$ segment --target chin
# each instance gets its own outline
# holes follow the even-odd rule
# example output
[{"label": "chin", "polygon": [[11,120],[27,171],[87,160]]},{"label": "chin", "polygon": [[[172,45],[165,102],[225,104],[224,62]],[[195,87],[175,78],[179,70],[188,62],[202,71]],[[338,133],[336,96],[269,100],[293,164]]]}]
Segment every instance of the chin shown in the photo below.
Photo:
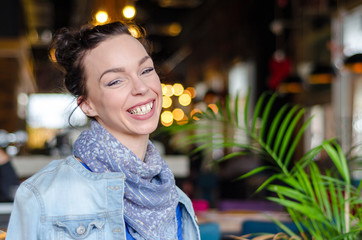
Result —
[{"label": "chin", "polygon": [[143,135],[147,135],[151,134],[157,129],[158,125],[153,125],[155,126],[150,126],[140,127],[138,130],[139,134]]}]

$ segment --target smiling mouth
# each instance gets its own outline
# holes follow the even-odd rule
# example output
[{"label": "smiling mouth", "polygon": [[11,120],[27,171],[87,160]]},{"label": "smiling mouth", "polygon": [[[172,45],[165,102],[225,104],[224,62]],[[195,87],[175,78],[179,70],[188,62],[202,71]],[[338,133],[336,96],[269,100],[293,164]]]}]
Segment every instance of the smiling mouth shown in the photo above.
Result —
[{"label": "smiling mouth", "polygon": [[154,102],[152,101],[144,105],[138,106],[134,108],[128,110],[128,112],[134,115],[143,115],[148,113],[152,110]]}]

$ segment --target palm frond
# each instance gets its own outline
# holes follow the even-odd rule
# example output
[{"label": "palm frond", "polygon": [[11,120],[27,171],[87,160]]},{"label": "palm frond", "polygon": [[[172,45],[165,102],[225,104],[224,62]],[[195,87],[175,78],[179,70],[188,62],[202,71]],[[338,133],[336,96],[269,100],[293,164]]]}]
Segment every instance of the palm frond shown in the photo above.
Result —
[{"label": "palm frond", "polygon": [[[255,106],[251,109],[250,92],[248,92],[243,108],[244,118],[242,122],[239,121],[239,95],[233,100],[228,97],[225,100],[225,105],[217,104],[219,110],[216,114],[211,108],[195,116],[200,120],[192,120],[187,124],[180,127],[172,127],[168,129],[172,134],[189,132],[191,134],[180,140],[185,144],[192,144],[196,146],[193,151],[212,151],[218,148],[229,149],[228,153],[219,159],[214,160],[214,164],[247,154],[254,154],[272,161],[272,164],[259,166],[240,176],[237,180],[241,180],[267,171],[273,173],[257,188],[256,192],[266,189],[277,196],[266,198],[272,201],[284,206],[305,240],[305,231],[316,240],[333,239],[358,239],[362,231],[362,202],[360,194],[362,187],[362,180],[356,188],[351,183],[351,175],[349,167],[350,162],[362,159],[362,156],[353,156],[352,150],[345,155],[336,139],[325,140],[322,144],[312,149],[298,159],[294,159],[297,147],[313,118],[304,119],[305,110],[302,106],[286,104],[274,110],[278,98],[277,94],[263,93],[257,100]],[[335,168],[320,170],[315,160],[322,152],[326,154]],[[238,142],[238,132],[243,133],[250,142]],[[284,229],[291,236],[295,236],[288,229]],[[230,132],[234,133],[231,137],[226,135]]]}]

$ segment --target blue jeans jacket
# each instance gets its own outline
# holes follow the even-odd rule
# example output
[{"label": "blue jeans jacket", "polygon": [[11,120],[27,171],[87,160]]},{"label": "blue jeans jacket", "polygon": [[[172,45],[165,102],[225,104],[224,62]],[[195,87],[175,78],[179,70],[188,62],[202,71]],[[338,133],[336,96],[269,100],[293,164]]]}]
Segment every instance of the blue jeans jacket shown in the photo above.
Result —
[{"label": "blue jeans jacket", "polygon": [[[103,173],[92,173],[85,168],[71,155],[65,159],[52,161],[49,165],[21,184],[15,196],[14,207],[11,215],[6,238],[8,240],[57,240],[76,239],[99,240],[126,240],[125,224],[123,214],[124,174],[119,172]],[[178,187],[179,200],[181,204],[182,218],[182,229],[183,239],[192,240],[200,240],[200,235],[194,211],[190,199]]]}]

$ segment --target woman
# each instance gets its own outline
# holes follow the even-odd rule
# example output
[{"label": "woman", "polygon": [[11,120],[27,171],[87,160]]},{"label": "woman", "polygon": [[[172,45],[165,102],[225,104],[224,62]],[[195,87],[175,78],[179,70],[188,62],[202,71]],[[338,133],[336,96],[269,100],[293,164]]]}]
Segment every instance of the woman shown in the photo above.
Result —
[{"label": "woman", "polygon": [[92,119],[91,129],[84,131],[74,144],[74,155],[62,160],[55,161],[23,183],[17,192],[7,234],[7,239],[107,239],[182,239],[186,240],[200,239],[193,209],[190,200],[180,189],[175,186],[174,176],[148,137],[157,127],[162,104],[162,93],[159,79],[143,40],[133,38],[126,25],[118,22],[108,24],[92,27],[86,27],[74,32],[64,29],[55,34],[52,46],[55,50],[56,62],[65,70],[65,85],[70,92],[77,97],[78,104],[84,113]]}]

